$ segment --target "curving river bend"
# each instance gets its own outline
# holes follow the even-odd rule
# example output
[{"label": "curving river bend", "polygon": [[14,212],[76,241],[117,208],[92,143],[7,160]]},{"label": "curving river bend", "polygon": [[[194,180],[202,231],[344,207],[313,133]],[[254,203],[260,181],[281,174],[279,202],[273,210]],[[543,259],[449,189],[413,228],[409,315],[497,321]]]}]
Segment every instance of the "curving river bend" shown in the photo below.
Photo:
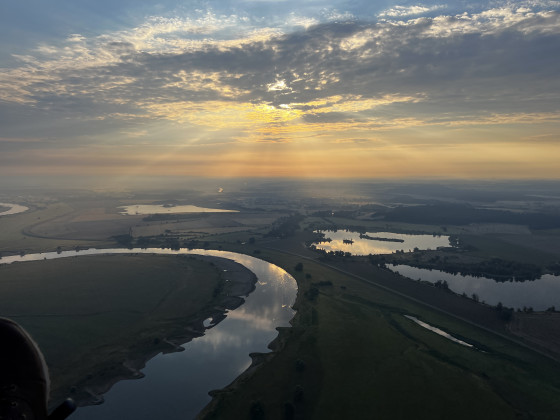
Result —
[{"label": "curving river bend", "polygon": [[297,289],[295,279],[279,267],[251,256],[224,251],[204,250],[176,250],[154,248],[140,249],[92,249],[77,251],[67,251],[4,257],[0,260],[0,264],[69,257],[84,257],[88,255],[119,254],[189,254],[213,256],[230,259],[244,265],[258,277],[256,288],[239,308],[229,312],[225,319],[205,332],[204,336],[195,339],[185,345],[185,351],[157,356],[148,362],[143,372],[145,377],[138,380],[118,382],[105,396],[105,402],[100,405],[79,408],[71,417],[76,420],[113,419],[192,419],[210,400],[208,391],[225,387],[244,371],[252,363],[248,353],[269,351],[267,346],[277,335],[276,327],[288,326],[294,312],[291,307],[295,300]]}]

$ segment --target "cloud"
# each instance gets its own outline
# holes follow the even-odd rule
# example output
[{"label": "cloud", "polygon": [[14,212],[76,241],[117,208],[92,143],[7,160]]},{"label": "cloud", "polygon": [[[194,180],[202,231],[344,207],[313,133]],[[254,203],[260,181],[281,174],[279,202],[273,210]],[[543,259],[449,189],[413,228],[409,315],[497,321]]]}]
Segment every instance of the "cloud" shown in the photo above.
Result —
[{"label": "cloud", "polygon": [[[199,12],[190,17],[150,17],[137,27],[90,37],[72,33],[59,45],[43,44],[17,57],[21,65],[0,71],[0,104],[5,111],[1,119],[7,138],[21,130],[25,138],[43,134],[49,119],[56,122],[51,135],[75,137],[80,130],[93,129],[101,133],[115,130],[130,139],[150,137],[141,124],[154,124],[163,121],[222,133],[229,138],[271,142],[301,140],[305,131],[311,139],[319,130],[388,130],[431,125],[457,126],[503,124],[557,123],[560,89],[560,15],[547,3],[525,2],[469,13],[420,17],[416,15],[436,12],[444,6],[397,6],[382,13],[382,20],[375,22],[359,22],[347,13],[326,11],[324,22],[294,14],[283,24],[262,26],[255,18],[236,14],[220,15],[211,11]],[[22,129],[31,114],[36,123]],[[25,110],[26,118],[15,116]],[[352,138],[362,138],[359,132]]]},{"label": "cloud", "polygon": [[271,83],[267,84],[267,91],[271,92],[274,91],[291,91],[292,89],[286,85],[286,84],[285,80],[277,80],[273,83]]},{"label": "cloud", "polygon": [[554,134],[548,133],[546,134],[541,134],[528,136],[523,138],[523,140],[527,141],[541,143],[539,142],[544,142],[548,143],[548,142],[557,144],[560,140],[558,134]]},{"label": "cloud", "polygon": [[445,5],[436,5],[428,7],[423,5],[407,6],[400,6],[398,5],[383,11],[378,14],[379,17],[406,17],[416,15],[424,14],[445,8]]},{"label": "cloud", "polygon": [[[409,19],[385,19],[384,21],[394,25],[409,26],[425,25],[424,30],[420,31],[418,35],[424,37],[446,37],[470,34],[493,35],[508,30],[513,30],[525,34],[537,33],[546,34],[560,34],[560,18],[558,12],[554,10],[535,10],[530,8],[514,6],[510,4],[502,7],[484,10],[478,13],[471,13],[465,12],[454,15],[441,15],[430,18],[424,17]],[[391,16],[387,17],[407,17],[398,15]]]},{"label": "cloud", "polygon": [[315,18],[308,17],[302,16],[292,12],[286,21],[289,26],[295,28],[302,28],[306,29],[312,26],[319,24],[319,20]]},{"label": "cloud", "polygon": [[368,138],[345,138],[341,139],[337,139],[332,141],[332,143],[341,144],[368,144],[376,141],[374,140],[376,139]]}]

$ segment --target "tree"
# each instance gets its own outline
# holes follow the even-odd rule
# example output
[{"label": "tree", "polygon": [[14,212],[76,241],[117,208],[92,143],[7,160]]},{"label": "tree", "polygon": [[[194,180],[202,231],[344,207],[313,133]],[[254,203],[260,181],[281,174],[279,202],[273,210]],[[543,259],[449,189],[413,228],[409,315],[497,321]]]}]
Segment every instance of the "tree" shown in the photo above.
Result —
[{"label": "tree", "polygon": [[250,416],[251,420],[261,420],[265,419],[265,415],[263,406],[261,402],[260,401],[256,401],[251,404],[250,411]]},{"label": "tree", "polygon": [[319,293],[319,289],[318,288],[313,286],[308,290],[305,293],[304,291],[304,295],[308,300],[313,301],[316,299]]},{"label": "tree", "polygon": [[133,237],[129,234],[124,234],[120,235],[116,235],[112,237],[119,245],[127,247],[131,247],[132,245]]},{"label": "tree", "polygon": [[288,402],[287,401],[284,405],[284,419],[289,420],[291,420],[295,418],[295,408],[292,403]]},{"label": "tree", "polygon": [[296,272],[297,271],[299,272],[303,271],[303,263],[299,262],[298,262],[294,268]]},{"label": "tree", "polygon": [[500,312],[500,315],[501,319],[507,322],[509,322],[513,317],[514,310],[513,308],[509,308],[504,306]]},{"label": "tree", "polygon": [[304,393],[303,387],[300,385],[296,385],[294,392],[294,402],[298,403],[299,402],[303,401]]}]

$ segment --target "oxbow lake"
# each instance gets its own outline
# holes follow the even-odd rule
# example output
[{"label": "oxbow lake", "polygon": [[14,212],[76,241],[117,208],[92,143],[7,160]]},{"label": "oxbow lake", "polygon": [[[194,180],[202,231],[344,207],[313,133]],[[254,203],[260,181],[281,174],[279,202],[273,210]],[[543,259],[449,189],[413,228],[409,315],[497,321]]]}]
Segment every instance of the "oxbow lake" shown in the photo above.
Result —
[{"label": "oxbow lake", "polygon": [[1,211],[0,212],[0,216],[2,216],[20,213],[27,211],[29,209],[28,207],[16,204],[8,203],[0,203],[0,208],[5,207],[9,208],[7,209],[9,210]]},{"label": "oxbow lake", "polygon": [[277,327],[288,326],[294,312],[291,307],[295,301],[297,286],[295,279],[280,267],[247,255],[224,251],[202,250],[178,250],[150,248],[146,249],[94,249],[3,257],[0,263],[35,261],[46,259],[69,257],[85,258],[89,255],[118,254],[189,254],[214,256],[231,259],[245,266],[257,276],[258,281],[255,289],[240,307],[228,313],[225,319],[206,331],[204,336],[195,339],[184,345],[185,351],[157,356],[148,362],[144,370],[145,378],[118,382],[104,397],[105,402],[97,406],[81,407],[70,417],[74,420],[173,419],[192,419],[210,400],[208,391],[225,387],[244,371],[252,363],[248,353],[256,352],[269,353],[267,346],[277,335]]},{"label": "oxbow lake", "polygon": [[497,281],[490,278],[448,273],[438,270],[432,270],[413,267],[405,265],[386,265],[389,269],[413,280],[421,280],[435,283],[440,280],[447,282],[451,291],[460,294],[464,293],[471,298],[474,293],[478,296],[479,300],[494,306],[500,302],[505,306],[520,309],[531,307],[535,310],[545,310],[554,305],[556,309],[560,309],[560,276],[544,275],[540,278],[533,281]]},{"label": "oxbow lake", "polygon": [[330,239],[330,241],[320,242],[314,244],[317,249],[321,249],[328,252],[333,251],[339,251],[348,252],[353,255],[362,256],[372,254],[390,254],[401,250],[407,252],[415,249],[424,250],[430,249],[434,250],[440,247],[450,247],[449,236],[420,234],[418,235],[387,232],[367,232],[364,234],[358,232],[347,230],[340,230],[332,231],[320,230],[316,233],[324,234],[325,239]]},{"label": "oxbow lake", "polygon": [[195,213],[226,213],[239,212],[235,210],[216,209],[200,207],[192,205],[173,205],[135,204],[137,205],[124,206],[120,206],[119,209],[122,209],[121,214],[126,215],[141,215],[164,214]]},{"label": "oxbow lake", "polygon": [[[447,273],[439,270],[432,270],[413,267],[405,265],[387,265],[389,269],[411,279],[431,282],[446,281],[451,291],[460,294],[464,293],[470,298],[474,293],[479,300],[493,306],[502,303],[502,305],[516,309],[531,308],[535,310],[545,310],[551,307],[560,308],[560,276],[544,275],[537,280],[520,282],[510,281],[503,282],[490,278]],[[361,256],[372,254],[390,254],[402,250],[406,252],[411,251],[417,248],[421,250],[434,249],[441,247],[450,247],[449,236],[419,235],[394,233],[390,232],[368,232],[362,233],[346,230],[336,231],[316,231],[324,234],[325,239],[330,238],[331,242],[320,242],[315,244],[316,248],[328,251],[341,251]]]}]

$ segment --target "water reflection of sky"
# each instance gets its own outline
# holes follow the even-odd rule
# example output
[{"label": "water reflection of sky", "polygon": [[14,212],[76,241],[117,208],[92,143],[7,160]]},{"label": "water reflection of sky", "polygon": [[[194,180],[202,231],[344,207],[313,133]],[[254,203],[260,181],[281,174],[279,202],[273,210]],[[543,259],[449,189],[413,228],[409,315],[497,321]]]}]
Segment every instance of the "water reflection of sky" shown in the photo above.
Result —
[{"label": "water reflection of sky", "polygon": [[15,214],[27,211],[29,209],[28,207],[16,204],[6,203],[0,203],[0,207],[8,207],[8,210],[7,210],[0,212],[0,216]]},{"label": "water reflection of sky", "polygon": [[147,205],[137,204],[139,205],[122,206],[118,208],[123,209],[120,213],[124,215],[139,215],[162,214],[192,213],[203,213],[210,212],[214,213],[227,212],[238,212],[235,210],[228,210],[207,208],[190,205],[179,205],[175,206],[157,205]]},{"label": "water reflection of sky", "polygon": [[[386,254],[390,254],[402,250],[406,252],[411,251],[417,248],[421,250],[434,249],[451,246],[449,240],[449,236],[418,235],[394,233],[390,232],[366,232],[365,235],[374,238],[382,238],[399,240],[401,241],[385,241],[372,239],[360,238],[360,233],[346,230],[340,230],[336,231],[317,231],[324,234],[326,238],[331,238],[330,242],[315,243],[316,248],[324,250],[328,252],[333,251],[339,251],[348,252],[353,255]],[[344,243],[344,240],[350,240],[354,243]]]},{"label": "water reflection of sky", "polygon": [[415,317],[407,315],[403,315],[407,318],[411,320],[417,324],[435,333],[456,343],[468,347],[473,348],[473,345],[470,344],[456,338],[444,331],[425,322],[421,321]]},{"label": "water reflection of sky", "polygon": [[82,407],[72,415],[72,419],[81,420],[144,418],[183,419],[193,418],[211,400],[207,393],[213,389],[223,388],[231,382],[250,365],[249,352],[269,352],[267,346],[277,335],[276,327],[288,326],[294,312],[291,308],[298,290],[295,280],[284,270],[267,262],[245,255],[222,251],[194,250],[173,251],[168,249],[146,249],[123,249],[68,251],[5,257],[0,259],[0,263],[10,263],[16,261],[30,261],[84,255],[144,253],[149,254],[199,254],[229,258],[245,266],[255,273],[259,280],[257,287],[246,299],[245,303],[237,309],[229,312],[223,321],[206,331],[205,335],[184,345],[185,351],[158,356],[149,361],[143,372],[146,376],[139,380],[118,382],[105,396],[105,403],[98,406]]},{"label": "water reflection of sky", "polygon": [[478,295],[480,300],[494,306],[501,302],[504,306],[516,308],[531,307],[535,310],[545,310],[552,306],[560,309],[560,276],[544,275],[535,281],[515,282],[498,282],[490,278],[469,276],[451,274],[436,270],[423,269],[404,265],[398,265],[394,266],[388,265],[388,268],[414,280],[420,279],[434,283],[439,280],[446,281],[452,291],[460,294],[465,293],[470,297],[474,294]]}]

